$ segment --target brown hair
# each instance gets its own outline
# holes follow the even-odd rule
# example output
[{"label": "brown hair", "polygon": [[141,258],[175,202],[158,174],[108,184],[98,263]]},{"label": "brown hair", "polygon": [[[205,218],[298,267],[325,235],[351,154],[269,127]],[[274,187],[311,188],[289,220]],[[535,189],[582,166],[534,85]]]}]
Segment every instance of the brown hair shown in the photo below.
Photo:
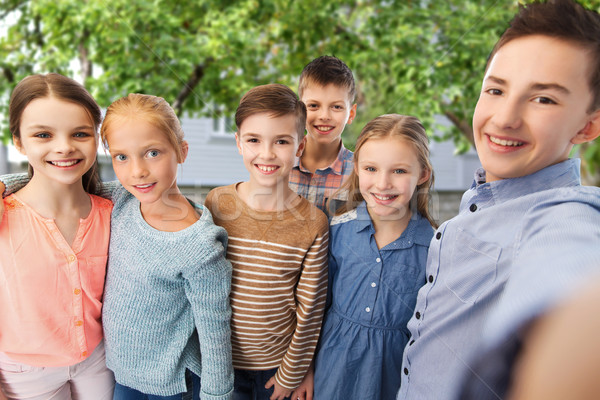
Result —
[{"label": "brown hair", "polygon": [[[91,119],[96,135],[102,118],[101,110],[95,100],[83,86],[72,79],[56,73],[30,75],[24,78],[15,87],[11,95],[9,109],[9,129],[13,137],[13,141],[21,139],[20,125],[23,112],[30,102],[37,99],[53,97],[57,99],[73,103],[83,107]],[[97,159],[91,168],[83,175],[82,180],[84,190],[89,193],[96,194],[101,184],[98,169]],[[29,164],[29,175],[31,176],[35,173]]]},{"label": "brown hair", "polygon": [[590,56],[589,75],[589,84],[593,99],[588,112],[594,111],[600,107],[600,16],[597,12],[590,10],[571,0],[550,0],[546,2],[538,2],[519,6],[519,11],[512,20],[509,27],[503,34],[493,49],[488,60],[488,65],[499,49],[511,41],[522,37],[534,35],[542,35],[571,42],[588,51]]},{"label": "brown hair", "polygon": [[356,90],[355,81],[351,70],[343,61],[334,56],[323,55],[313,60],[305,66],[300,76],[298,91],[300,97],[302,97],[303,92],[309,84],[313,83],[322,86],[326,86],[330,84],[348,89],[348,98],[351,105],[354,101],[356,96]]},{"label": "brown hair", "polygon": [[163,98],[151,95],[131,93],[127,96],[121,98],[113,102],[107,109],[105,117],[100,132],[103,144],[109,149],[107,137],[114,124],[130,119],[138,119],[146,121],[164,133],[176,152],[178,162],[183,162],[184,159],[181,145],[183,141],[184,134],[179,119],[171,106]]},{"label": "brown hair", "polygon": [[238,132],[244,120],[253,115],[261,113],[267,113],[274,117],[280,117],[286,115],[294,115],[296,119],[296,124],[299,140],[304,136],[307,113],[305,105],[289,87],[281,84],[266,84],[268,85],[257,86],[248,91],[241,99],[235,114],[235,121]]},{"label": "brown hair", "polygon": [[[357,139],[354,155],[354,166],[358,165],[358,160],[361,148],[369,139],[379,139],[391,137],[404,140],[411,144],[417,156],[421,169],[430,171],[430,176],[428,180],[417,186],[410,203],[411,209],[416,202],[416,208],[419,214],[425,218],[437,229],[437,223],[429,213],[430,192],[434,182],[434,173],[429,158],[429,141],[425,130],[420,120],[415,117],[396,114],[386,114],[378,117],[366,124]],[[355,168],[348,179],[337,192],[348,192],[348,200],[336,210],[335,215],[340,215],[355,208],[364,200],[359,189],[359,180]],[[335,193],[331,198],[336,198]]]}]

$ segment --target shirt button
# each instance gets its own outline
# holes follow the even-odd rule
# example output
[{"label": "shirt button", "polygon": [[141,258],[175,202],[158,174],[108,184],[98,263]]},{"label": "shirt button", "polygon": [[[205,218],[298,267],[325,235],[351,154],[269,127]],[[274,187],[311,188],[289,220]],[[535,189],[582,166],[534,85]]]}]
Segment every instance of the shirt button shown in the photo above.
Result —
[{"label": "shirt button", "polygon": [[74,289],[74,293],[75,295],[79,295],[81,292],[81,290],[79,289]]},{"label": "shirt button", "polygon": [[469,208],[471,212],[475,212],[477,209],[477,205],[473,203],[474,204],[471,204]]},{"label": "shirt button", "polygon": [[82,358],[83,357],[87,357],[88,354],[87,351],[85,351],[81,353]]},{"label": "shirt button", "polygon": [[366,307],[365,310],[367,313],[371,311],[370,307]]},{"label": "shirt button", "polygon": [[436,237],[437,241],[438,240],[440,239],[442,235],[441,236],[441,232],[437,232]]},{"label": "shirt button", "polygon": [[428,280],[431,284],[433,282],[434,278],[431,274],[430,276],[429,274]]},{"label": "shirt button", "polygon": [[83,325],[83,321],[79,320],[80,321],[76,321],[75,324],[77,326],[81,326]]},{"label": "shirt button", "polygon": [[382,261],[381,260],[378,256],[376,259],[377,264],[378,263]]},{"label": "shirt button", "polygon": [[371,287],[375,288],[377,285],[375,282],[372,282],[371,285]]},{"label": "shirt button", "polygon": [[415,314],[415,317],[418,319],[420,319],[421,315],[420,312],[417,311]]},{"label": "shirt button", "polygon": [[68,257],[68,261],[70,262],[74,262],[76,259],[77,258],[73,255],[69,255]]},{"label": "shirt button", "polygon": [[403,371],[405,375],[408,375],[409,372],[407,368],[403,368],[405,369]]}]

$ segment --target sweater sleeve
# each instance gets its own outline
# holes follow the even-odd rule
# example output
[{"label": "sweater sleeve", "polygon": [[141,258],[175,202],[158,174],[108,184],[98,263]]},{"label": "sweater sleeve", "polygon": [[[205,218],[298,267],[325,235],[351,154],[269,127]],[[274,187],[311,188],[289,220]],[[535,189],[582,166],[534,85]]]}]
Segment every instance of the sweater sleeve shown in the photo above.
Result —
[{"label": "sweater sleeve", "polygon": [[185,290],[193,310],[195,322],[198,333],[200,344],[202,365],[201,380],[201,400],[230,400],[233,393],[233,369],[232,365],[230,324],[231,312],[229,298],[232,268],[230,263],[225,259],[225,247],[227,243],[227,236],[225,230],[211,224],[205,233],[209,238],[203,239],[203,251],[199,263],[185,272],[184,278],[186,279]]},{"label": "sweater sleeve", "polygon": [[292,390],[298,387],[305,375],[313,357],[320,333],[327,293],[328,275],[327,265],[328,253],[328,224],[325,215],[319,222],[314,241],[302,264],[302,270],[296,290],[297,316],[297,324],[290,343],[275,376],[278,383],[284,387]]},{"label": "sweater sleeve", "polygon": [[3,198],[11,194],[16,192],[25,186],[30,180],[30,178],[27,173],[21,173],[17,174],[9,174],[0,176],[0,181],[5,185],[5,189],[2,195]]}]

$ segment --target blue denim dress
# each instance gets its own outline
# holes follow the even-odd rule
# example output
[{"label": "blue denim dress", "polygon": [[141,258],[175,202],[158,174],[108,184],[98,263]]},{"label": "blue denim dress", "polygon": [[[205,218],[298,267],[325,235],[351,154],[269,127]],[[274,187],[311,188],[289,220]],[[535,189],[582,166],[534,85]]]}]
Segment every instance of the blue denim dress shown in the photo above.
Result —
[{"label": "blue denim dress", "polygon": [[413,312],[418,290],[425,282],[425,269],[428,247],[434,231],[427,219],[415,213],[408,226],[399,238],[379,250],[374,237],[375,231],[364,201],[357,209],[332,219],[330,231],[329,287],[328,305],[315,364],[314,400],[357,399],[364,400],[395,399],[400,383],[403,350],[409,338],[409,333],[406,326]]}]

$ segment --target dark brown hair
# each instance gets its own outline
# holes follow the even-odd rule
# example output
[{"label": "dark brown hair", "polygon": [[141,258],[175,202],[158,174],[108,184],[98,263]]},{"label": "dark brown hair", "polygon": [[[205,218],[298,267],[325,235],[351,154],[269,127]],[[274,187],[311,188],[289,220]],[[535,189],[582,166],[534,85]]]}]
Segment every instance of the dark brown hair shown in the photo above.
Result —
[{"label": "dark brown hair", "polygon": [[590,61],[588,82],[593,98],[588,113],[600,108],[600,16],[597,12],[590,10],[571,0],[550,0],[546,2],[537,2],[519,6],[519,11],[512,20],[509,27],[503,34],[493,49],[488,61],[488,66],[493,57],[499,49],[511,41],[522,37],[534,35],[542,35],[570,42],[589,52]]},{"label": "dark brown hair", "polygon": [[356,95],[356,90],[355,81],[351,70],[343,61],[333,56],[324,55],[313,60],[305,66],[300,76],[299,81],[298,93],[301,98],[304,91],[309,84],[316,84],[322,86],[326,86],[330,84],[348,89],[348,97],[350,104],[354,103]]},{"label": "dark brown hair", "polygon": [[[98,134],[98,128],[102,119],[101,109],[94,99],[82,85],[72,79],[56,73],[31,75],[18,82],[11,95],[9,109],[9,128],[14,141],[21,139],[20,125],[23,112],[29,103],[37,99],[51,97],[76,104],[84,108],[88,114],[94,126],[94,132]],[[101,185],[98,170],[97,159],[93,165],[82,177],[83,188],[89,193],[95,194]],[[29,169],[29,175],[32,176],[34,172],[30,164]]]},{"label": "dark brown hair", "polygon": [[115,101],[108,107],[100,133],[102,141],[105,147],[109,149],[107,138],[110,131],[113,126],[124,120],[133,119],[139,119],[147,122],[165,134],[176,153],[178,162],[184,162],[181,143],[183,142],[184,134],[180,122],[174,110],[163,98],[151,95],[131,93],[127,96],[121,98]]},{"label": "dark brown hair", "polygon": [[299,140],[304,136],[307,113],[305,105],[289,87],[281,84],[268,84],[255,87],[248,91],[241,99],[235,114],[235,121],[238,132],[244,120],[253,115],[262,113],[266,113],[274,117],[279,117],[287,115],[294,115],[296,120],[296,124]]},{"label": "dark brown hair", "polygon": [[[391,137],[406,141],[412,145],[422,170],[431,172],[428,180],[417,186],[410,203],[411,209],[416,202],[416,208],[419,214],[425,218],[437,229],[437,223],[431,215],[429,210],[430,194],[434,181],[434,173],[429,158],[429,141],[425,130],[420,120],[415,117],[396,114],[386,114],[378,117],[366,124],[357,139],[354,155],[354,166],[358,165],[361,147],[370,139],[379,139]],[[355,167],[348,179],[336,193],[341,192],[349,193],[347,201],[335,211],[335,215],[340,215],[355,208],[364,200],[359,189],[359,179]],[[335,193],[331,198],[336,198]]]}]

